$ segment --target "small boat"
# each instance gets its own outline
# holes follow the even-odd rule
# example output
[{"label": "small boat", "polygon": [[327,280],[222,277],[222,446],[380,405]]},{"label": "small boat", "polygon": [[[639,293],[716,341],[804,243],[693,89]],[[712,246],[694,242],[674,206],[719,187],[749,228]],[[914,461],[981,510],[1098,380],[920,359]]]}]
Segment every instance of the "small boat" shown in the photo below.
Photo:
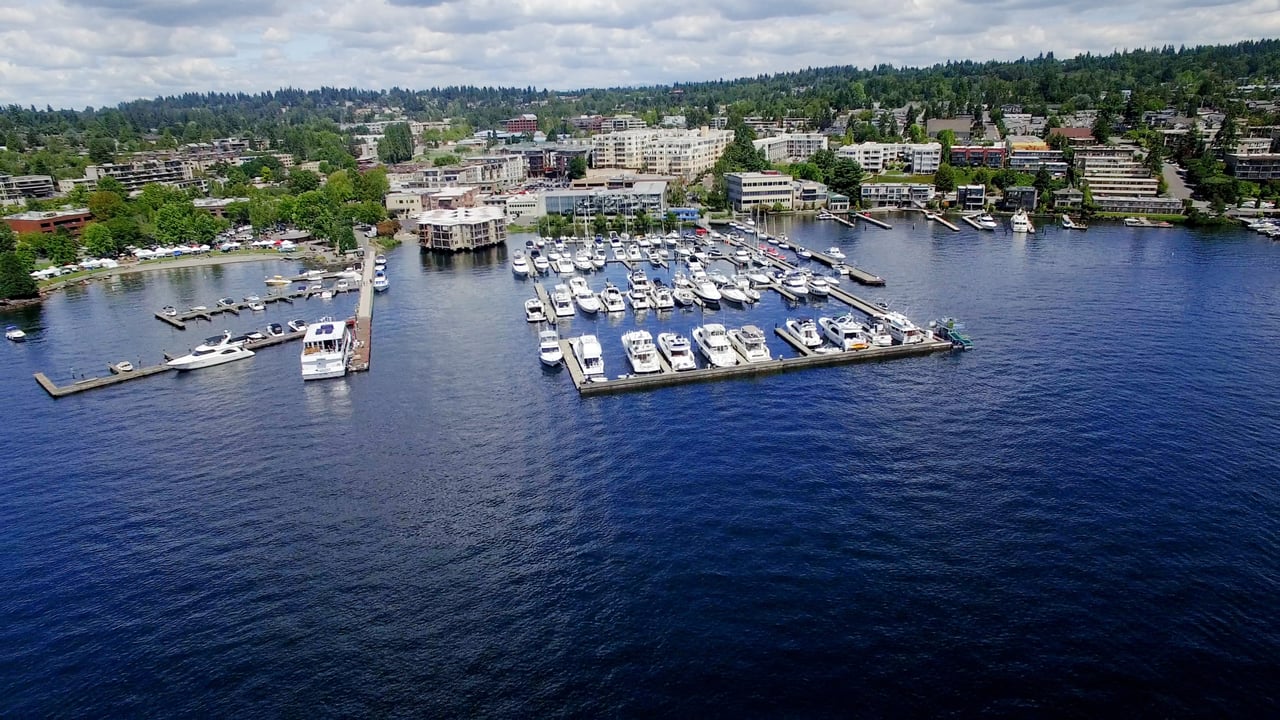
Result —
[{"label": "small boat", "polygon": [[559,274],[571,274],[575,272],[576,268],[572,259],[568,254],[560,254],[554,261],[555,271]]},{"label": "small boat", "polygon": [[573,257],[573,264],[576,270],[586,272],[588,272],[594,269],[592,254],[590,251],[584,248],[576,252]]},{"label": "small boat", "polygon": [[573,297],[567,285],[562,284],[555,285],[551,294],[551,299],[553,311],[556,317],[569,317],[574,314],[573,305]]},{"label": "small boat", "polygon": [[280,275],[275,275],[264,280],[265,284],[271,286],[280,286],[289,285],[292,281]]},{"label": "small boat", "polygon": [[953,348],[961,350],[968,350],[973,348],[973,341],[962,331],[964,326],[953,318],[942,318],[929,323],[929,328],[938,339],[951,343]]},{"label": "small boat", "polygon": [[362,276],[361,272],[352,267],[348,267],[334,274],[337,278],[349,280],[360,280]]},{"label": "small boat", "polygon": [[284,334],[284,329],[282,325],[278,323],[271,323],[266,327],[265,332],[267,336],[272,337],[280,336]]},{"label": "small boat", "polygon": [[657,286],[650,292],[650,300],[653,307],[658,310],[668,310],[673,309],[675,305],[674,294],[672,289],[664,286]]},{"label": "small boat", "polygon": [[981,229],[993,231],[999,226],[997,222],[989,213],[983,213],[974,218],[974,220]]},{"label": "small boat", "polygon": [[111,370],[117,374],[121,374],[131,372],[134,370],[134,366],[130,361],[124,360],[116,363],[111,366]]},{"label": "small boat", "polygon": [[747,325],[739,328],[727,332],[731,345],[750,363],[765,362],[772,359],[771,354],[766,344],[764,334],[756,325]]},{"label": "small boat", "polygon": [[385,254],[378,254],[375,258],[375,264],[382,265],[386,266],[387,262]]},{"label": "small boat", "polygon": [[729,342],[727,334],[723,325],[716,323],[712,323],[704,326],[696,327],[693,331],[693,339],[712,367],[730,367],[736,365],[738,361],[737,356]]},{"label": "small boat", "polygon": [[306,321],[299,319],[296,319],[288,321],[287,326],[292,332],[305,332],[308,325]]},{"label": "small boat", "polygon": [[607,263],[607,259],[604,253],[601,249],[596,249],[591,257],[592,266],[596,269],[603,269]]},{"label": "small boat", "polygon": [[389,280],[385,273],[379,270],[375,275],[372,281],[372,287],[375,292],[384,292],[389,289]]},{"label": "small boat", "polygon": [[661,366],[658,359],[657,349],[653,342],[652,336],[648,331],[640,329],[624,333],[621,337],[628,359],[633,371],[638,374],[661,372]]},{"label": "small boat", "polygon": [[233,307],[237,305],[236,301],[230,297],[225,297],[219,299],[216,304],[220,307]]},{"label": "small boat", "polygon": [[805,259],[807,260],[812,258],[812,252],[803,247],[797,246],[796,251],[797,256],[801,259]]},{"label": "small boat", "polygon": [[729,283],[718,288],[722,298],[727,301],[738,305],[742,305],[746,303],[748,299],[744,291],[735,284]]},{"label": "small boat", "polygon": [[827,249],[824,254],[836,260],[844,260],[846,257],[844,253],[836,246],[832,246]]},{"label": "small boat", "polygon": [[265,311],[266,307],[264,303],[259,300],[255,300],[248,303],[248,308],[252,311],[256,312]]},{"label": "small boat", "polygon": [[632,244],[627,246],[626,251],[626,259],[631,262],[637,262],[641,260],[642,256],[640,246],[637,244]]},{"label": "small boat", "polygon": [[665,264],[658,252],[651,250],[647,253],[647,258],[646,258],[651,265],[656,268],[661,267]]},{"label": "small boat", "polygon": [[710,279],[704,275],[700,277],[696,276],[692,279],[693,284],[692,291],[696,295],[701,299],[703,303],[717,308],[723,296],[720,291]]},{"label": "small boat", "polygon": [[6,327],[5,335],[6,339],[15,342],[24,342],[26,338],[26,332],[16,326],[11,325]]},{"label": "small boat", "polygon": [[529,298],[524,304],[527,322],[544,322],[546,319],[545,308],[542,302],[537,298]]},{"label": "small boat", "polygon": [[1078,222],[1072,219],[1069,215],[1064,213],[1061,217],[1061,224],[1064,229],[1072,229],[1085,230],[1089,227],[1082,222]]},{"label": "small boat", "polygon": [[816,297],[827,297],[830,293],[831,284],[828,278],[816,275],[808,278],[808,293]]},{"label": "small boat", "polygon": [[894,342],[901,344],[912,344],[924,342],[926,338],[923,330],[916,325],[902,313],[887,310],[882,313],[882,318]]},{"label": "small boat", "polygon": [[585,278],[579,276],[575,276],[569,280],[569,286],[572,293],[574,301],[583,312],[589,314],[596,314],[601,309],[601,303],[595,294],[590,288]]},{"label": "small boat", "polygon": [[243,341],[232,338],[229,332],[225,332],[222,336],[210,338],[196,348],[189,354],[169,360],[166,364],[181,371],[197,369],[235,361],[254,356],[254,352],[243,347]]},{"label": "small boat", "polygon": [[788,272],[783,277],[781,285],[787,291],[797,296],[806,296],[809,291],[809,287],[808,276],[802,272]]},{"label": "small boat", "polygon": [[511,262],[511,270],[516,277],[524,278],[528,276],[530,271],[530,267],[529,262],[522,251],[516,251],[513,255]]},{"label": "small boat", "polygon": [[303,346],[300,356],[302,380],[336,378],[344,376],[354,350],[355,341],[350,328],[345,322],[339,322],[329,318],[321,318],[319,322],[308,327],[303,340]]},{"label": "small boat", "polygon": [[672,297],[674,302],[679,306],[686,307],[693,305],[695,301],[696,297],[693,291],[687,287],[677,287],[672,290]]},{"label": "small boat", "polygon": [[819,333],[817,323],[811,319],[788,318],[785,322],[786,329],[807,348],[815,348],[821,346],[823,342],[822,335]]},{"label": "small boat", "polygon": [[672,332],[658,334],[657,344],[660,351],[674,371],[693,370],[697,368],[696,360],[691,348],[690,340],[682,335]]},{"label": "small boat", "polygon": [[601,346],[595,335],[583,335],[570,340],[570,346],[582,370],[584,376],[590,381],[603,381],[605,377],[604,363]]},{"label": "small boat", "polygon": [[533,266],[536,271],[541,274],[546,274],[550,272],[551,267],[549,262],[546,257],[539,255],[533,257]]},{"label": "small boat", "polygon": [[887,347],[893,345],[893,338],[884,322],[877,318],[863,325],[865,331],[872,346],[877,347]]},{"label": "small boat", "polygon": [[612,282],[607,282],[605,289],[600,294],[600,302],[606,313],[625,312],[625,302],[623,294]]},{"label": "small boat", "polygon": [[557,331],[553,329],[547,329],[539,332],[539,358],[541,363],[546,366],[550,367],[558,365],[563,359],[563,352],[560,343]]},{"label": "small boat", "polygon": [[870,342],[863,330],[861,324],[848,315],[837,318],[823,317],[818,318],[818,324],[822,329],[826,338],[840,350],[860,350],[870,347]]}]

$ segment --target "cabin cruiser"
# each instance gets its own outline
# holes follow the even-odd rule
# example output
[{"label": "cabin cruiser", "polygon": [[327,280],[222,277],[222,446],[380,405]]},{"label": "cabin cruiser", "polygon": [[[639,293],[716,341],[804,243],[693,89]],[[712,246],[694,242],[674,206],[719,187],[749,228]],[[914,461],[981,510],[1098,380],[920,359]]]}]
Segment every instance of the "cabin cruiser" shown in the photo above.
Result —
[{"label": "cabin cruiser", "polygon": [[600,310],[601,306],[600,301],[592,291],[585,279],[579,276],[575,276],[569,280],[569,286],[573,295],[574,301],[583,312],[589,314],[595,314]]},{"label": "cabin cruiser", "polygon": [[895,311],[885,311],[882,316],[893,340],[900,344],[912,344],[924,342],[926,338],[923,330],[917,326],[903,314]]},{"label": "cabin cruiser", "polygon": [[244,339],[233,338],[228,331],[221,336],[209,338],[199,345],[189,354],[169,360],[166,364],[179,370],[192,370],[221,364],[252,357],[254,352],[243,347]]},{"label": "cabin cruiser", "polygon": [[303,380],[309,380],[342,377],[346,372],[355,344],[350,328],[345,322],[336,321],[332,318],[322,318],[319,322],[308,327],[306,334],[303,339],[303,347],[300,357]]},{"label": "cabin cruiser", "polygon": [[570,340],[570,344],[574,354],[579,363],[584,376],[591,381],[601,381],[605,379],[605,372],[601,346],[595,335],[583,335]]},{"label": "cabin cruiser", "polygon": [[282,325],[278,323],[271,323],[265,328],[265,332],[268,337],[276,337],[284,334],[284,329]]},{"label": "cabin cruiser", "polygon": [[641,261],[642,257],[640,246],[637,244],[632,244],[627,246],[626,251],[626,260],[633,262]]},{"label": "cabin cruiser", "polygon": [[350,288],[350,282],[346,279],[338,279],[335,284],[333,291],[336,292],[347,292]]},{"label": "cabin cruiser", "polygon": [[812,295],[818,297],[824,297],[828,296],[830,292],[831,284],[828,278],[821,276],[813,276],[808,279],[808,292]]},{"label": "cabin cruiser", "polygon": [[819,317],[818,324],[822,329],[826,338],[841,350],[859,350],[868,348],[871,344],[863,331],[861,324],[848,315],[837,318]]},{"label": "cabin cruiser", "polygon": [[545,307],[539,298],[529,298],[524,304],[527,322],[542,322],[546,321]]},{"label": "cabin cruiser", "polygon": [[1010,227],[1013,233],[1024,233],[1033,232],[1033,229],[1025,209],[1019,208],[1010,219]]},{"label": "cabin cruiser", "polygon": [[287,326],[292,332],[305,332],[308,326],[305,320],[296,319],[288,321]]},{"label": "cabin cruiser", "polygon": [[646,256],[647,261],[655,268],[661,267],[665,264],[658,251],[650,250]]},{"label": "cabin cruiser", "polygon": [[542,364],[549,367],[558,365],[563,360],[563,352],[560,343],[557,331],[553,329],[547,329],[539,332],[539,358]]},{"label": "cabin cruiser", "polygon": [[722,298],[727,301],[738,305],[742,305],[747,302],[747,297],[744,291],[735,284],[729,283],[718,288]]},{"label": "cabin cruiser", "polygon": [[258,312],[265,311],[266,307],[264,303],[259,300],[255,300],[248,302],[248,308],[252,311]]},{"label": "cabin cruiser", "polygon": [[513,256],[511,263],[511,268],[514,275],[521,278],[528,277],[530,270],[530,264],[522,251],[516,251]]},{"label": "cabin cruiser", "polygon": [[696,327],[693,331],[693,338],[699,349],[708,360],[709,364],[714,367],[730,367],[737,364],[737,356],[730,344],[727,334],[723,325],[716,323],[712,323],[704,326]]},{"label": "cabin cruiser", "polygon": [[573,259],[573,264],[576,270],[587,272],[594,269],[591,251],[584,248],[575,253]]},{"label": "cabin cruiser", "polygon": [[275,275],[264,280],[265,284],[271,286],[280,286],[289,285],[292,281],[280,275]]},{"label": "cabin cruiser", "polygon": [[376,272],[372,282],[372,287],[375,292],[383,292],[389,289],[389,280],[384,271],[379,271]]},{"label": "cabin cruiser", "polygon": [[718,306],[722,296],[721,292],[711,280],[704,275],[699,276],[695,275],[692,280],[693,284],[692,291],[704,304],[708,304],[714,306]]},{"label": "cabin cruiser", "polygon": [[819,332],[816,322],[811,319],[804,319],[790,318],[785,321],[785,328],[806,347],[813,348],[821,346],[823,342],[822,336]]},{"label": "cabin cruiser", "polygon": [[532,262],[533,266],[536,271],[541,274],[546,274],[550,272],[551,267],[547,258],[541,255],[534,255]]},{"label": "cabin cruiser", "polygon": [[791,271],[787,273],[783,276],[781,284],[784,289],[793,294],[799,296],[804,296],[808,294],[809,290],[808,276],[802,272]]},{"label": "cabin cruiser", "polygon": [[605,288],[600,294],[600,301],[603,308],[607,313],[621,312],[625,312],[625,303],[623,293],[609,281]]},{"label": "cabin cruiser", "polygon": [[574,314],[573,305],[573,297],[567,285],[562,284],[558,284],[554,286],[551,295],[551,301],[554,314],[558,317],[569,317]]},{"label": "cabin cruiser", "polygon": [[571,274],[575,272],[576,268],[572,258],[566,254],[559,254],[554,260],[556,272],[560,274]]},{"label": "cabin cruiser", "polygon": [[377,254],[375,257],[375,264],[384,265],[384,267],[387,263],[387,257],[383,254]]},{"label": "cabin cruiser", "polygon": [[831,246],[823,253],[835,260],[844,260],[846,257],[844,253],[836,246]]},{"label": "cabin cruiser", "polygon": [[771,354],[766,344],[764,334],[756,325],[746,325],[741,328],[729,330],[727,334],[731,344],[749,363],[764,362],[772,359]]},{"label": "cabin cruiser", "polygon": [[758,302],[761,298],[760,293],[753,288],[753,284],[748,276],[736,274],[731,277],[731,283],[744,294],[746,301],[752,303]]},{"label": "cabin cruiser", "polygon": [[337,278],[349,280],[361,280],[361,272],[352,267],[348,267],[334,274]]},{"label": "cabin cruiser", "polygon": [[219,299],[216,304],[220,307],[233,307],[237,305],[236,301],[230,297],[225,297]]},{"label": "cabin cruiser", "polygon": [[989,213],[983,213],[974,218],[974,220],[981,229],[994,231],[998,226],[997,222]]},{"label": "cabin cruiser", "polygon": [[634,310],[638,311],[642,310],[646,310],[652,307],[649,291],[633,288],[627,294],[627,298],[630,302]]},{"label": "cabin cruiser", "polygon": [[638,374],[660,372],[661,368],[658,357],[657,349],[649,332],[645,330],[640,329],[624,333],[621,337],[628,359],[633,371]]},{"label": "cabin cruiser", "polygon": [[631,290],[639,290],[646,293],[652,290],[652,284],[645,273],[642,269],[636,269],[628,275],[628,285]]},{"label": "cabin cruiser", "polygon": [[886,347],[893,344],[893,338],[886,324],[878,318],[873,318],[871,321],[863,325],[865,331],[872,346],[877,347]]},{"label": "cabin cruiser", "polygon": [[734,250],[732,258],[739,263],[747,263],[750,259],[750,253],[746,248],[739,247]]},{"label": "cabin cruiser", "polygon": [[797,246],[795,250],[798,258],[807,260],[812,258],[812,252],[807,249],[803,247]]},{"label": "cabin cruiser", "polygon": [[697,369],[696,360],[692,352],[689,339],[682,335],[672,332],[658,334],[657,344],[660,351],[674,371],[680,371]]},{"label": "cabin cruiser", "polygon": [[685,307],[693,305],[696,297],[693,291],[687,287],[677,287],[672,290],[672,297],[675,304]]},{"label": "cabin cruiser", "polygon": [[6,339],[15,342],[24,342],[26,338],[26,332],[16,326],[10,326],[6,327],[5,334]]},{"label": "cabin cruiser", "polygon": [[592,253],[591,260],[592,264],[595,269],[603,269],[607,263],[607,259],[602,249],[598,248]]},{"label": "cabin cruiser", "polygon": [[655,286],[650,295],[651,303],[654,308],[660,310],[669,310],[674,308],[675,302],[672,288],[661,286]]}]

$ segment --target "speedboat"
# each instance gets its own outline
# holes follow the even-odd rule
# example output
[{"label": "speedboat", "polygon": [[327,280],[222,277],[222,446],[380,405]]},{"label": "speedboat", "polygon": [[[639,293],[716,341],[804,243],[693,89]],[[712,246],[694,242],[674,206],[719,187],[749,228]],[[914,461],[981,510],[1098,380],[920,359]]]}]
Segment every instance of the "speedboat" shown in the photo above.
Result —
[{"label": "speedboat", "polygon": [[689,339],[682,335],[672,332],[658,334],[657,344],[660,351],[674,371],[680,371],[697,369],[696,360],[692,352]]},{"label": "speedboat", "polygon": [[747,302],[748,299],[744,291],[735,284],[729,283],[718,288],[722,298],[737,305],[741,305]]},{"label": "speedboat", "polygon": [[131,372],[135,369],[133,364],[129,361],[123,360],[111,365],[111,369],[114,373],[121,374]]},{"label": "speedboat", "polygon": [[812,252],[807,249],[803,247],[797,246],[795,250],[798,258],[807,260],[812,258]]},{"label": "speedboat", "polygon": [[625,312],[625,302],[622,292],[614,285],[609,281],[605,288],[600,294],[600,302],[604,309],[608,313],[621,312]]},{"label": "speedboat", "polygon": [[539,332],[539,358],[542,364],[550,367],[558,365],[563,360],[563,352],[560,343],[557,331],[553,329],[547,329]]},{"label": "speedboat", "polygon": [[335,282],[334,289],[333,287],[334,292],[347,292],[350,288],[350,284],[348,280],[344,278],[340,278]]},{"label": "speedboat", "polygon": [[832,246],[827,249],[824,254],[836,260],[844,260],[846,257],[844,253],[836,246]]},{"label": "speedboat", "polygon": [[361,279],[361,272],[353,267],[348,267],[343,270],[335,273],[335,277],[348,280],[355,280],[357,281]]},{"label": "speedboat", "polygon": [[161,313],[166,316],[171,317],[178,315],[176,308],[170,305],[171,306],[166,306],[162,309]]},{"label": "speedboat", "polygon": [[236,301],[230,297],[222,297],[217,302],[218,307],[233,307],[237,305]]},{"label": "speedboat", "polygon": [[26,338],[26,332],[16,326],[10,326],[6,327],[5,335],[6,339],[15,342],[24,342]]},{"label": "speedboat", "polygon": [[265,328],[266,335],[270,337],[276,337],[284,334],[284,329],[282,325],[278,323],[271,323]]},{"label": "speedboat", "polygon": [[696,297],[692,290],[687,287],[677,287],[672,290],[672,297],[674,302],[678,305],[685,307],[693,305],[695,301]]},{"label": "speedboat", "polygon": [[713,306],[718,306],[721,299],[723,297],[720,291],[712,281],[704,275],[700,277],[694,276],[692,291],[705,304],[709,304]]},{"label": "speedboat", "polygon": [[952,348],[963,350],[973,349],[973,341],[962,331],[964,326],[953,318],[943,318],[929,323],[929,328],[938,339],[952,343]]},{"label": "speedboat", "polygon": [[788,318],[785,322],[786,329],[807,348],[815,348],[822,345],[823,340],[815,321],[811,319]]},{"label": "speedboat", "polygon": [[555,316],[560,317],[569,317],[574,314],[573,305],[573,297],[567,285],[562,284],[555,285],[551,294],[552,305]]},{"label": "speedboat", "polygon": [[607,259],[602,249],[598,248],[592,253],[591,260],[592,264],[595,269],[603,269],[607,263]]},{"label": "speedboat", "polygon": [[522,251],[516,251],[513,256],[511,263],[511,268],[514,275],[521,278],[527,277],[530,271],[530,267],[529,262]]},{"label": "speedboat", "polygon": [[308,324],[304,320],[298,319],[288,321],[287,326],[293,332],[304,332],[307,328]]},{"label": "speedboat", "polygon": [[387,261],[386,256],[382,254],[375,255],[375,263],[377,264],[386,265]]},{"label": "speedboat", "polygon": [[584,248],[577,251],[573,257],[573,264],[576,270],[586,272],[593,270],[594,266],[591,251]]},{"label": "speedboat", "polygon": [[750,252],[745,248],[739,247],[734,250],[732,257],[734,260],[740,264],[746,264],[750,259]]},{"label": "speedboat", "polygon": [[811,295],[818,297],[825,297],[829,295],[831,284],[827,278],[822,276],[813,276],[808,279],[808,290]]},{"label": "speedboat", "polygon": [[857,322],[851,317],[847,315],[838,318],[820,317],[818,323],[827,339],[841,350],[859,350],[868,348],[871,344],[862,329],[861,324]]},{"label": "speedboat", "polygon": [[603,381],[605,377],[605,372],[601,346],[595,335],[584,335],[571,339],[570,345],[584,375],[589,381]]},{"label": "speedboat", "polygon": [[885,311],[882,316],[893,340],[900,344],[912,344],[924,342],[926,338],[923,330],[914,324],[911,320],[901,313],[894,311]]},{"label": "speedboat", "polygon": [[730,367],[738,364],[737,355],[733,350],[723,325],[716,323],[712,323],[704,326],[696,327],[693,331],[693,339],[712,367]]},{"label": "speedboat", "polygon": [[765,335],[756,325],[747,325],[740,328],[731,330],[727,333],[732,346],[738,350],[749,363],[763,362],[771,360],[771,354],[765,342]]},{"label": "speedboat", "polygon": [[554,260],[556,272],[560,274],[570,274],[574,273],[576,269],[572,258],[566,254],[560,254]]},{"label": "speedboat", "polygon": [[229,332],[225,332],[222,336],[208,338],[205,342],[198,346],[189,354],[169,360],[166,365],[183,371],[197,369],[244,359],[253,356],[254,352],[243,347],[243,341],[232,338]]},{"label": "speedboat", "polygon": [[1033,232],[1033,229],[1025,209],[1019,208],[1010,219],[1010,227],[1013,233],[1024,233]]},{"label": "speedboat", "polygon": [[660,255],[657,251],[650,250],[647,254],[647,260],[654,268],[661,267],[665,264],[664,263]]},{"label": "speedboat", "polygon": [[760,293],[752,287],[752,282],[749,277],[740,274],[736,274],[731,277],[732,284],[743,293],[747,302],[753,303],[758,302],[761,298]]},{"label": "speedboat", "polygon": [[586,280],[578,275],[569,280],[569,286],[573,295],[574,301],[583,312],[589,314],[595,314],[600,310],[601,304],[599,300],[590,288]]},{"label": "speedboat", "polygon": [[378,271],[375,275],[372,281],[372,287],[375,292],[383,292],[389,289],[389,280],[384,272]]},{"label": "speedboat", "polygon": [[621,337],[628,359],[633,371],[638,374],[660,372],[661,370],[656,347],[653,342],[652,336],[648,331],[640,329],[624,333]]},{"label": "speedboat", "polygon": [[252,311],[258,312],[259,311],[265,311],[266,305],[259,300],[255,300],[248,303],[248,308]]},{"label": "speedboat", "polygon": [[792,271],[785,274],[782,281],[782,287],[787,291],[798,296],[808,295],[809,289],[808,277],[805,273]]},{"label": "speedboat", "polygon": [[265,284],[271,286],[280,286],[289,285],[292,281],[280,275],[275,275],[264,280]]},{"label": "speedboat", "polygon": [[336,321],[332,318],[322,318],[318,323],[309,326],[303,340],[303,348],[300,355],[302,380],[336,378],[345,375],[355,344],[351,330],[345,322]]},{"label": "speedboat", "polygon": [[655,309],[662,310],[668,310],[673,309],[675,305],[674,295],[672,289],[664,286],[657,286],[651,291],[650,295],[651,303]]},{"label": "speedboat", "polygon": [[982,229],[994,231],[998,226],[997,222],[989,213],[983,213],[974,218],[975,221]]},{"label": "speedboat", "polygon": [[546,257],[539,255],[533,257],[533,266],[536,271],[541,274],[547,274],[550,270],[550,264]]},{"label": "speedboat", "polygon": [[631,262],[637,262],[641,260],[642,256],[639,244],[632,244],[626,247],[626,259]]},{"label": "speedboat", "polygon": [[537,298],[529,298],[524,304],[527,322],[542,322],[546,320],[545,308],[542,302]]}]

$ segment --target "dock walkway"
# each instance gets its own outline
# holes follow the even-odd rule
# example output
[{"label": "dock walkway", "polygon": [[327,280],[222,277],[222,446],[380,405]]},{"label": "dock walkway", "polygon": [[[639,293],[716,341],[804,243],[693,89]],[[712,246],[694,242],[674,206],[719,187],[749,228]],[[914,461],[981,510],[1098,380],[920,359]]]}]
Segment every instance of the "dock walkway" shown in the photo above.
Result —
[{"label": "dock walkway", "polygon": [[352,372],[368,371],[371,360],[371,341],[373,310],[373,296],[376,294],[372,285],[376,263],[376,252],[371,243],[365,242],[364,247],[364,263],[357,305],[355,331],[356,346],[348,365],[348,370]]}]

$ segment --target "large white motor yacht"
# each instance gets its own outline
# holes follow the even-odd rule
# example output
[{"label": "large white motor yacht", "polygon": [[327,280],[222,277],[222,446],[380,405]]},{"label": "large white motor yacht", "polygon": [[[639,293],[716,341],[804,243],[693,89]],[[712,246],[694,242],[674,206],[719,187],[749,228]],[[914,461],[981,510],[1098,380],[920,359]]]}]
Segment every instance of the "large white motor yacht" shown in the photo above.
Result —
[{"label": "large white motor yacht", "polygon": [[1018,233],[1027,233],[1033,231],[1028,215],[1024,209],[1019,208],[1010,219],[1010,227],[1013,232]]},{"label": "large white motor yacht", "polygon": [[558,317],[569,317],[574,314],[573,305],[573,297],[567,285],[561,284],[556,284],[553,289],[550,297],[554,314]]},{"label": "large white motor yacht", "polygon": [[815,348],[821,346],[823,342],[822,336],[819,332],[816,322],[811,319],[804,319],[790,318],[785,321],[785,326],[788,331],[805,346],[809,348]]},{"label": "large white motor yacht", "polygon": [[529,298],[524,304],[527,322],[535,323],[542,322],[546,320],[545,308],[542,302],[537,298]]},{"label": "large white motor yacht", "polygon": [[731,345],[738,350],[747,361],[752,363],[768,361],[772,359],[771,354],[766,344],[764,334],[756,325],[747,325],[727,332]]},{"label": "large white motor yacht", "polygon": [[521,278],[529,276],[530,266],[528,261],[522,251],[516,251],[513,255],[511,263],[511,268],[514,275]]},{"label": "large white motor yacht", "polygon": [[998,226],[997,222],[989,213],[983,213],[974,218],[974,219],[980,228],[985,230],[994,231]]},{"label": "large white motor yacht", "polygon": [[661,368],[658,358],[658,352],[651,335],[648,331],[640,329],[624,333],[621,337],[628,359],[633,371],[638,374],[660,372]]},{"label": "large white motor yacht", "polygon": [[886,311],[881,314],[893,340],[900,344],[911,344],[924,342],[926,338],[925,331],[914,324],[911,320],[901,313],[894,311]]},{"label": "large white motor yacht", "polygon": [[655,309],[662,310],[669,310],[674,308],[675,302],[672,289],[664,286],[655,286],[650,295],[651,303]]},{"label": "large white motor yacht", "polygon": [[863,331],[861,325],[847,315],[839,318],[820,317],[818,323],[827,339],[841,350],[857,350],[869,348],[870,344]]},{"label": "large white motor yacht", "polygon": [[561,348],[557,331],[553,329],[547,329],[539,332],[539,359],[542,364],[551,367],[559,364],[563,358],[563,352]]},{"label": "large white motor yacht", "polygon": [[696,360],[692,352],[689,339],[677,333],[672,332],[668,333],[659,333],[657,343],[660,351],[667,360],[673,370],[680,371],[697,369]]},{"label": "large white motor yacht", "polygon": [[625,303],[622,291],[610,282],[609,282],[600,294],[600,301],[604,310],[608,313],[625,312]]},{"label": "large white motor yacht", "polygon": [[595,335],[583,335],[570,340],[571,347],[585,377],[589,380],[605,380],[605,373],[601,346]]},{"label": "large white motor yacht", "polygon": [[318,322],[309,326],[303,340],[303,348],[300,356],[303,380],[341,377],[345,375],[350,358],[354,348],[354,339],[346,323],[329,318],[323,318]]},{"label": "large white motor yacht", "polygon": [[704,326],[696,327],[693,331],[693,339],[712,367],[729,367],[737,364],[737,356],[730,343],[724,326],[717,323],[711,323]]},{"label": "large white motor yacht", "polygon": [[212,366],[252,357],[254,352],[243,347],[244,338],[233,338],[228,331],[221,336],[207,338],[204,343],[200,344],[189,354],[169,360],[166,364],[179,370],[190,370]]},{"label": "large white motor yacht", "polygon": [[590,288],[585,278],[579,276],[575,276],[569,280],[570,289],[573,294],[574,301],[583,312],[589,314],[594,314],[598,313],[601,307],[600,301]]}]

